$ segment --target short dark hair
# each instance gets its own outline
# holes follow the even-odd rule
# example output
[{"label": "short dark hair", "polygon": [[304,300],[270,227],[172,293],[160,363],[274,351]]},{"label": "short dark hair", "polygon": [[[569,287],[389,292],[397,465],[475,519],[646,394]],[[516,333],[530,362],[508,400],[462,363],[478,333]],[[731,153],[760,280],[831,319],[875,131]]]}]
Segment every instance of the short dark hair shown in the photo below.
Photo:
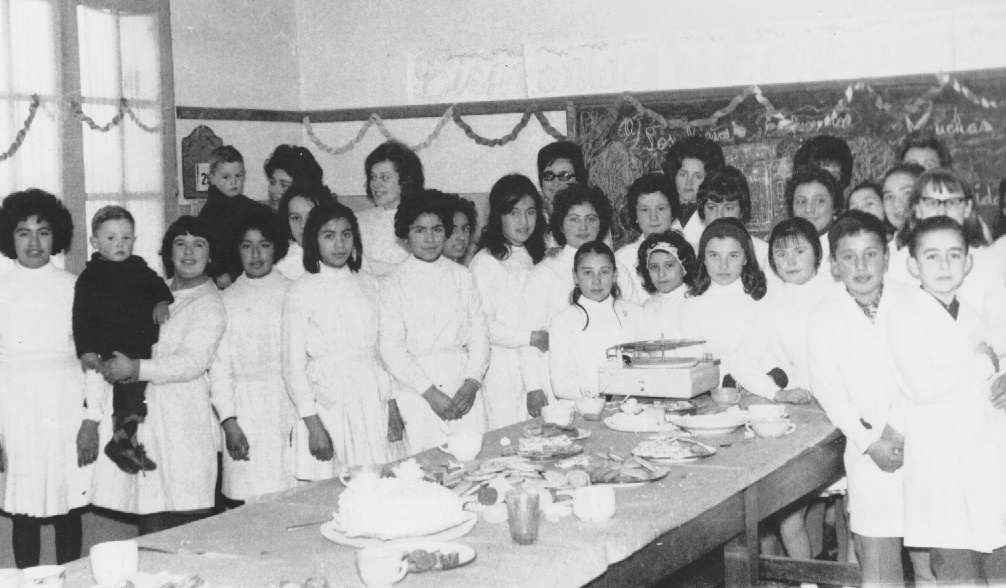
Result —
[{"label": "short dark hair", "polygon": [[924,219],[920,219],[912,230],[908,243],[909,253],[912,258],[916,257],[918,250],[918,245],[922,237],[930,233],[946,230],[952,231],[959,235],[963,243],[966,253],[969,249],[969,243],[963,226],[955,220],[947,216],[940,215]]},{"label": "short dark hair", "polygon": [[769,243],[768,265],[777,276],[778,272],[775,262],[773,250],[776,242],[784,241],[798,237],[802,237],[809,242],[813,249],[815,256],[815,268],[819,268],[823,257],[823,250],[819,236],[813,224],[806,219],[799,217],[792,217],[777,223],[770,234]]},{"label": "short dark hair", "polygon": [[841,239],[863,233],[873,234],[881,242],[886,252],[888,248],[885,224],[872,214],[859,210],[848,210],[839,215],[828,232],[828,239],[831,257],[834,258]]},{"label": "short dark hair", "polygon": [[599,216],[600,226],[597,239],[603,239],[610,229],[613,216],[613,209],[609,200],[599,188],[580,184],[569,184],[555,195],[550,225],[553,237],[558,245],[565,246],[567,241],[562,229],[565,217],[573,206],[584,204],[591,205]]},{"label": "short dark hair", "polygon": [[716,220],[706,226],[699,241],[698,262],[698,271],[693,285],[688,292],[690,296],[698,296],[707,291],[711,284],[712,279],[705,264],[704,257],[708,242],[715,238],[733,238],[741,245],[745,255],[745,259],[740,278],[744,292],[757,301],[762,299],[767,291],[767,284],[765,274],[759,266],[754,249],[753,242],[744,224],[740,219],[729,217],[723,217]]},{"label": "short dark hair", "polygon": [[[883,202],[883,189],[881,184],[875,181],[869,180],[861,181],[849,190],[849,196],[858,191],[867,189],[873,191]],[[850,203],[848,198],[845,204],[845,210],[849,209]]]},{"label": "short dark hair", "polygon": [[36,188],[31,188],[12,193],[5,198],[0,209],[0,253],[11,259],[18,259],[14,243],[14,233],[19,223],[33,216],[49,224],[53,236],[52,254],[65,251],[70,247],[73,231],[72,217],[67,209],[57,197],[50,193]]},{"label": "short dark hair", "polygon": [[707,174],[698,189],[696,198],[697,210],[700,219],[705,221],[704,205],[710,200],[717,202],[738,201],[741,208],[741,219],[745,224],[750,221],[752,205],[750,188],[745,176],[740,170],[732,166],[726,165]]},{"label": "short dark hair", "polygon": [[557,141],[544,146],[538,151],[537,158],[538,179],[540,184],[546,168],[558,159],[565,159],[569,160],[574,169],[574,173],[577,181],[584,184],[588,183],[588,171],[586,167],[582,150],[577,144],[567,141]]},{"label": "short dark hair", "polygon": [[677,231],[668,231],[660,233],[655,233],[646,237],[640,245],[637,252],[637,272],[641,277],[644,290],[649,293],[654,294],[657,290],[647,269],[647,265],[650,249],[659,243],[664,243],[674,248],[677,252],[677,256],[684,270],[683,283],[691,289],[697,273],[698,260],[694,250],[683,234]]},{"label": "short dark hair", "polygon": [[796,152],[793,158],[793,167],[798,168],[806,166],[820,166],[830,163],[837,164],[840,169],[839,185],[843,190],[848,187],[851,182],[853,163],[853,155],[847,142],[843,138],[827,135],[817,135],[806,140]]},{"label": "short dark hair", "polygon": [[91,221],[91,228],[92,234],[97,233],[102,224],[109,221],[116,220],[126,220],[135,228],[135,221],[133,215],[124,207],[117,205],[109,205],[103,207],[96,212]]},{"label": "short dark hair", "polygon": [[671,211],[672,221],[678,219],[681,215],[681,207],[677,193],[672,181],[662,173],[649,173],[638,178],[629,185],[626,194],[626,209],[633,224],[637,224],[636,209],[640,196],[652,193],[660,193],[666,198]]},{"label": "short dark hair", "polygon": [[284,235],[286,240],[290,240],[293,238],[289,223],[289,211],[290,203],[293,198],[300,197],[308,201],[314,206],[329,202],[334,202],[335,198],[327,187],[322,184],[301,184],[293,183],[281,198],[277,213],[279,217],[283,222]]},{"label": "short dark hair", "polygon": [[403,200],[399,205],[394,218],[394,227],[396,237],[402,240],[408,240],[410,226],[423,214],[433,214],[440,218],[445,228],[445,237],[449,238],[453,231],[453,211],[444,197],[444,193],[438,190],[425,190],[417,197]]},{"label": "short dark hair", "polygon": [[215,232],[206,221],[195,216],[185,215],[175,220],[167,229],[161,243],[160,255],[165,275],[169,279],[174,277],[175,271],[172,259],[174,241],[178,236],[189,235],[205,239],[209,245],[209,261],[205,270],[207,275],[214,277],[222,273],[221,264],[217,262],[221,258],[220,244]]},{"label": "short dark hair", "polygon": [[425,178],[421,160],[415,152],[403,143],[395,141],[387,141],[376,148],[365,158],[365,192],[368,198],[373,201],[373,195],[370,184],[370,175],[373,167],[381,162],[388,161],[392,163],[399,175],[399,184],[401,188],[401,201],[417,196],[422,193],[425,183]]},{"label": "short dark hair", "polygon": [[825,187],[832,199],[833,210],[837,213],[844,209],[844,201],[841,188],[836,180],[830,173],[815,165],[807,165],[796,168],[794,173],[787,181],[784,193],[788,216],[794,216],[793,208],[795,191],[799,186],[814,183],[819,183]]},{"label": "short dark hair", "polygon": [[533,183],[528,177],[520,174],[509,174],[499,179],[493,186],[489,194],[489,214],[478,245],[479,249],[485,249],[498,260],[505,260],[509,255],[510,251],[503,233],[502,224],[502,217],[512,211],[518,202],[526,196],[533,199],[536,210],[536,221],[535,228],[524,244],[525,249],[537,265],[545,256],[545,242],[544,237],[548,226],[544,214],[544,207],[542,197]]},{"label": "short dark hair", "polygon": [[282,144],[277,146],[264,163],[264,170],[267,178],[272,178],[274,173],[277,169],[282,170],[290,176],[294,183],[321,184],[323,180],[323,170],[310,151],[305,147],[286,144]]},{"label": "short dark hair", "polygon": [[714,141],[698,134],[679,139],[668,148],[663,164],[663,171],[667,178],[673,181],[681,167],[684,160],[689,158],[696,159],[702,162],[706,173],[725,165],[725,159],[721,146]]},{"label": "short dark hair", "polygon": [[455,193],[445,193],[441,192],[451,210],[451,224],[453,225],[453,219],[457,212],[463,213],[468,221],[470,229],[473,233],[476,230],[478,218],[476,206],[472,201],[462,197]]},{"label": "short dark hair", "polygon": [[289,231],[289,223],[282,219],[266,205],[257,205],[253,212],[247,215],[237,227],[235,246],[239,255],[242,241],[249,230],[257,230],[265,239],[273,244],[273,263],[279,262],[288,254],[289,242],[287,235]]},{"label": "short dark hair", "polygon": [[988,245],[977,209],[972,187],[952,170],[948,168],[933,168],[924,172],[916,182],[909,203],[909,214],[906,220],[906,227],[913,232],[915,224],[919,222],[915,209],[921,199],[923,190],[930,186],[936,186],[945,191],[962,194],[966,201],[972,203],[971,211],[968,217],[964,219],[963,228],[969,247],[976,248]]},{"label": "short dark hair", "polygon": [[902,162],[908,151],[914,148],[932,150],[936,152],[940,163],[940,167],[945,168],[952,168],[952,157],[950,152],[944,143],[937,138],[935,134],[930,131],[915,131],[906,136],[903,141],[898,152],[898,161]]},{"label": "short dark hair", "polygon": [[353,235],[354,248],[356,249],[356,256],[350,255],[347,261],[347,267],[353,272],[358,272],[362,266],[363,249],[362,240],[358,221],[354,212],[346,206],[333,200],[319,204],[312,209],[305,224],[303,240],[303,264],[306,271],[313,274],[320,273],[321,256],[318,241],[320,231],[324,225],[335,219],[344,219],[350,224]]},{"label": "short dark hair", "polygon": [[239,163],[244,164],[244,160],[240,152],[234,147],[230,145],[222,145],[212,150],[210,154],[210,173],[215,172],[219,165],[226,163]]}]

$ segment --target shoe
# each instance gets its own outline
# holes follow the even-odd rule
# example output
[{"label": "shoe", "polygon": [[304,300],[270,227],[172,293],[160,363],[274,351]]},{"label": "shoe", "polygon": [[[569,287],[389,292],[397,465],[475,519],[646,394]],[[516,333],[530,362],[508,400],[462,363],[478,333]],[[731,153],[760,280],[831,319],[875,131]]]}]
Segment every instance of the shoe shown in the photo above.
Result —
[{"label": "shoe", "polygon": [[140,470],[140,466],[133,457],[129,455],[132,449],[130,445],[122,440],[118,440],[114,439],[105,445],[104,451],[111,461],[121,470],[128,474],[137,474]]},{"label": "shoe", "polygon": [[132,450],[135,458],[139,465],[142,471],[152,471],[157,469],[157,464],[147,456],[144,446],[141,444],[137,444]]}]

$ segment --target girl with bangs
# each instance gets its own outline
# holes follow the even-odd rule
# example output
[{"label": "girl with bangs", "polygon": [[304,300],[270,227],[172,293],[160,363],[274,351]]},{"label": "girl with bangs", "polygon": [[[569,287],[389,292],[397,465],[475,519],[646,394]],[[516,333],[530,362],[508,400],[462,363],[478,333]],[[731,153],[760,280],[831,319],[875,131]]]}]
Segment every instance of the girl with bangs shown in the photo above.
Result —
[{"label": "girl with bangs", "polygon": [[642,278],[643,289],[651,295],[643,305],[647,338],[666,338],[678,330],[678,320],[681,306],[689,289],[693,286],[699,263],[692,247],[681,232],[672,231],[652,234],[642,241],[638,251],[638,271]]}]

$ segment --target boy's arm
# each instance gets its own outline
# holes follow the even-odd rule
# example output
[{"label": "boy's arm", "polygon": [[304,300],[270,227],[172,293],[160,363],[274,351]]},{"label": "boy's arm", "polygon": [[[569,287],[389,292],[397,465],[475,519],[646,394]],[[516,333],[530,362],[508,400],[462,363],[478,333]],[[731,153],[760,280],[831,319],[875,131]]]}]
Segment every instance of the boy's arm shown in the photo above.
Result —
[{"label": "boy's arm", "polygon": [[174,302],[174,297],[167,282],[149,267],[144,267],[144,292],[148,300],[155,303],[166,302],[170,304]]},{"label": "boy's arm", "polygon": [[94,300],[96,294],[93,290],[95,285],[90,278],[90,273],[85,269],[76,282],[72,311],[72,325],[73,335],[77,356],[81,357],[87,354],[97,354],[100,350],[100,344],[98,336],[100,332]]}]

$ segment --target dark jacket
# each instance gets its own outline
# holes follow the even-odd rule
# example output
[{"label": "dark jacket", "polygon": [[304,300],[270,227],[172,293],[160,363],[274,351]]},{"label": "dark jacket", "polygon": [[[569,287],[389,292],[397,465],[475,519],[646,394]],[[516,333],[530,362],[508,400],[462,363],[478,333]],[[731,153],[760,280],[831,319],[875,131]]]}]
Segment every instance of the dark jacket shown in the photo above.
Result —
[{"label": "dark jacket", "polygon": [[265,207],[265,205],[258,203],[243,195],[228,197],[211,184],[208,191],[208,199],[198,216],[209,224],[218,239],[219,250],[213,253],[220,258],[216,265],[218,274],[225,272],[229,273],[232,279],[236,279],[243,271],[237,247],[241,235],[237,234],[242,226],[251,215]]},{"label": "dark jacket", "polygon": [[78,357],[86,353],[96,353],[107,360],[113,351],[118,351],[133,359],[150,359],[151,347],[158,341],[159,329],[153,318],[154,307],[161,302],[173,302],[173,297],[166,282],[145,264],[142,258],[134,255],[121,262],[108,261],[95,252],[76,282],[73,309],[73,333]]}]

